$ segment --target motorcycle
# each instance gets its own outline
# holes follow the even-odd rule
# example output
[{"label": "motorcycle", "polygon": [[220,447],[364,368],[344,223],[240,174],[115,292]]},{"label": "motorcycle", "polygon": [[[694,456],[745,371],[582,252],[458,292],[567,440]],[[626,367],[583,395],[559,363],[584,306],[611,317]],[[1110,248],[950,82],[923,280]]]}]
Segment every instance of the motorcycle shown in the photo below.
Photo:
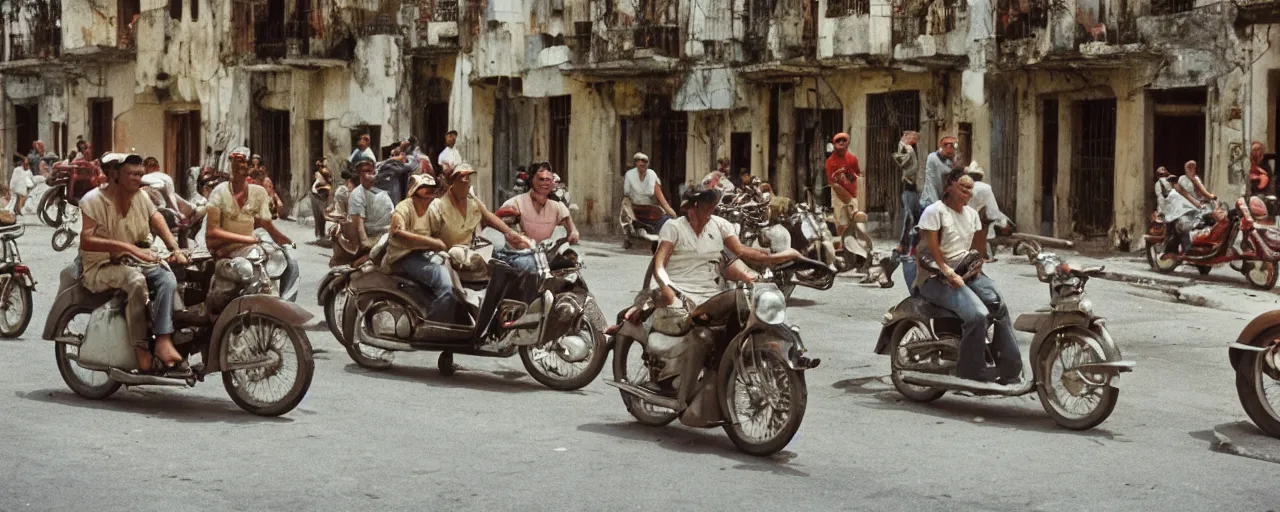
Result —
[{"label": "motorcycle", "polygon": [[0,338],[16,338],[22,335],[29,324],[33,310],[33,301],[32,294],[36,284],[29,267],[23,264],[16,240],[25,233],[25,226],[21,224],[0,227],[0,282]]},{"label": "motorcycle", "polygon": [[[737,448],[750,455],[767,456],[787,447],[799,428],[808,402],[804,371],[817,367],[822,360],[808,358],[798,327],[786,323],[786,298],[765,273],[756,283],[740,283],[696,306],[685,304],[689,314],[679,322],[679,329],[665,333],[650,329],[650,318],[658,309],[650,289],[654,269],[651,264],[636,304],[618,313],[618,323],[607,330],[614,342],[613,379],[604,382],[619,389],[624,406],[635,419],[645,425],[664,426],[679,418],[684,425],[701,428],[722,427]],[[706,358],[685,357],[688,364],[677,379],[675,396],[666,396],[652,390],[664,367],[663,354],[691,332],[701,345],[710,349]],[[801,264],[822,265],[812,261]]]},{"label": "motorcycle", "polygon": [[143,176],[142,183],[145,189],[151,196],[158,209],[165,218],[170,231],[174,234],[180,248],[188,248],[190,242],[196,241],[197,236],[202,227],[207,207],[207,199],[199,195],[191,201],[181,198],[176,192],[172,178],[162,172],[154,172]]},{"label": "motorcycle", "polygon": [[631,249],[637,243],[648,245],[651,253],[656,251],[659,240],[658,234],[659,230],[657,222],[664,213],[661,207],[654,205],[633,205],[630,198],[624,196],[619,214],[619,221],[620,227],[625,237],[623,243],[624,249]]},{"label": "motorcycle", "polygon": [[1212,200],[1210,213],[1204,215],[1206,226],[1192,231],[1192,246],[1184,255],[1178,252],[1178,238],[1176,234],[1167,232],[1165,220],[1158,212],[1152,214],[1152,224],[1144,238],[1147,247],[1146,258],[1152,269],[1162,273],[1171,273],[1182,264],[1193,264],[1201,275],[1206,275],[1216,266],[1227,264],[1244,275],[1248,283],[1255,288],[1264,290],[1273,288],[1277,281],[1276,258],[1264,253],[1266,244],[1236,244],[1239,237],[1246,229],[1244,223],[1252,224],[1248,212],[1240,207],[1242,201],[1237,201],[1237,207],[1228,209],[1220,201]]},{"label": "motorcycle", "polygon": [[79,217],[77,212],[68,212],[68,206],[75,206],[83,196],[106,179],[94,162],[85,160],[76,160],[68,163],[57,163],[52,166],[52,175],[47,184],[49,188],[41,198],[37,206],[37,214],[41,221],[49,227],[56,228],[63,226],[69,217]]},{"label": "motorcycle", "polygon": [[[505,358],[519,353],[523,365],[533,378],[550,389],[577,390],[593,381],[605,364],[606,353],[603,318],[580,275],[577,254],[571,250],[559,251],[567,239],[544,242],[530,252],[537,262],[538,273],[522,273],[500,261],[489,259],[494,246],[482,238],[472,247],[480,252],[468,258],[459,247],[450,251],[453,255],[437,253],[433,256],[439,264],[475,265],[483,259],[485,271],[459,271],[448,265],[454,284],[453,294],[460,306],[453,311],[453,321],[443,322],[427,318],[428,305],[421,302],[418,282],[377,270],[386,248],[387,236],[383,236],[371,252],[370,261],[350,277],[343,316],[343,342],[351,358],[362,367],[377,370],[389,368],[395,351],[441,351],[437,364],[443,376],[455,374],[454,354]],[[379,350],[367,354],[365,348]]]},{"label": "motorcycle", "polygon": [[1228,357],[1235,375],[1235,383],[1239,400],[1247,415],[1261,431],[1270,436],[1280,439],[1280,310],[1261,314],[1248,323],[1234,342],[1229,344]]},{"label": "motorcycle", "polygon": [[[829,227],[829,232],[835,233],[833,245],[835,252],[841,256],[849,270],[854,270],[862,274],[867,274],[872,264],[873,241],[866,229],[867,214],[861,211],[852,209],[851,205],[845,205],[845,209],[850,209],[848,217],[851,221],[848,225],[838,226],[834,210],[823,212],[823,217]],[[814,205],[814,199],[811,191],[807,191],[809,204]]]},{"label": "motorcycle", "polygon": [[[231,399],[244,410],[260,416],[278,416],[292,410],[303,400],[315,372],[311,346],[300,326],[312,317],[303,308],[278,298],[264,269],[265,251],[254,250],[246,257],[216,261],[207,253],[193,254],[188,265],[171,268],[180,285],[175,295],[173,344],[192,370],[184,374],[152,374],[139,372],[134,347],[128,337],[122,292],[90,293],[79,281],[78,270],[74,264],[63,270],[61,286],[46,322],[42,338],[55,342],[56,365],[64,381],[76,394],[89,399],[106,399],[124,385],[194,386],[207,376],[221,371],[223,384]],[[118,263],[143,268],[150,264],[125,255]],[[292,382],[282,386],[280,382],[291,377]],[[189,364],[198,354],[200,363]]]},{"label": "motorcycle", "polygon": [[272,288],[280,298],[290,302],[295,302],[298,294],[298,281],[297,278],[289,289],[281,289],[281,279],[288,266],[289,254],[295,247],[278,245],[264,228],[256,228],[252,234],[259,240],[259,245],[264,254],[263,268],[272,283]]},{"label": "motorcycle", "polygon": [[[962,323],[958,316],[917,296],[908,297],[885,313],[875,353],[890,356],[892,382],[896,389],[909,400],[924,403],[938,399],[948,391],[963,391],[974,395],[1019,396],[1036,392],[1043,407],[1057,424],[1072,430],[1086,430],[1103,422],[1115,408],[1119,391],[1115,384],[1119,374],[1132,371],[1136,363],[1123,359],[1102,318],[1093,314],[1091,301],[1084,297],[1084,287],[1090,277],[1101,275],[1103,268],[1072,268],[1053,253],[1041,253],[1035,257],[1038,279],[1050,286],[1050,308],[1019,315],[1012,326],[1017,331],[1035,333],[1029,352],[1033,378],[1020,383],[1004,385],[955,377]],[[972,249],[956,269],[967,278],[980,272],[982,256]],[[989,366],[995,364],[988,334],[986,358]],[[920,265],[936,274],[938,269]]]}]

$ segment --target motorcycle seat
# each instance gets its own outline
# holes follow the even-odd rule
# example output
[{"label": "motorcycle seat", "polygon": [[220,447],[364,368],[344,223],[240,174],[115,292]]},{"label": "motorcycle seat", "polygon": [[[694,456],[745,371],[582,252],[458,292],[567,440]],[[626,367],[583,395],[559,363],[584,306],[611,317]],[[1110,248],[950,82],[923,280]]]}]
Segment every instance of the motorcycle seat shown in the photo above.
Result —
[{"label": "motorcycle seat", "polygon": [[901,302],[895,309],[908,308],[909,315],[921,318],[935,319],[946,318],[958,318],[958,315],[948,309],[935,305],[922,297],[914,295]]}]

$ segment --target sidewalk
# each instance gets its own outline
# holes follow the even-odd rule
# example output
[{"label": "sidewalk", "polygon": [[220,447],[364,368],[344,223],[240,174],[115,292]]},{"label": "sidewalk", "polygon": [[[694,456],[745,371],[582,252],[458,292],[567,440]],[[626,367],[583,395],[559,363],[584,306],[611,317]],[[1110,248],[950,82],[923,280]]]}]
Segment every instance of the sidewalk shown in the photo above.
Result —
[{"label": "sidewalk", "polygon": [[[1108,256],[1085,256],[1072,249],[1045,248],[1045,251],[1057,253],[1073,265],[1086,266],[1103,266],[1105,271],[1101,279],[1123,282],[1139,287],[1158,291],[1167,294],[1174,300],[1191,305],[1241,313],[1253,316],[1280,308],[1280,285],[1274,290],[1258,290],[1250,287],[1242,274],[1225,265],[1214,268],[1209,275],[1201,276],[1196,268],[1188,265],[1181,266],[1172,273],[1164,274],[1153,271],[1148,264],[1143,253],[1118,253]],[[1014,256],[1008,248],[999,248],[996,255],[997,264],[1030,264],[1025,256]],[[883,238],[874,242],[876,251],[885,253],[897,243]]]}]

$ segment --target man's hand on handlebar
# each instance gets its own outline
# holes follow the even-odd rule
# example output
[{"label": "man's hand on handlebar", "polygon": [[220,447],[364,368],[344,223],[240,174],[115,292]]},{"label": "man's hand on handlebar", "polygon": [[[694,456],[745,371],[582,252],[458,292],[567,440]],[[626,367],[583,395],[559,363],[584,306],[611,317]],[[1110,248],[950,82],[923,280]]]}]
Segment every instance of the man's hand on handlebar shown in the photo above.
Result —
[{"label": "man's hand on handlebar", "polygon": [[533,242],[522,234],[513,231],[504,235],[508,245],[515,249],[527,249],[533,247]]},{"label": "man's hand on handlebar", "polygon": [[186,265],[190,262],[184,251],[179,250],[174,252],[168,257],[167,261],[172,264],[182,265]]},{"label": "man's hand on handlebar", "polygon": [[153,264],[158,263],[161,261],[160,257],[152,250],[146,248],[132,247],[129,255],[143,263],[149,263]]},{"label": "man's hand on handlebar", "polygon": [[802,256],[795,248],[789,248],[782,251],[775,253],[769,255],[769,264],[778,264],[794,260]]}]

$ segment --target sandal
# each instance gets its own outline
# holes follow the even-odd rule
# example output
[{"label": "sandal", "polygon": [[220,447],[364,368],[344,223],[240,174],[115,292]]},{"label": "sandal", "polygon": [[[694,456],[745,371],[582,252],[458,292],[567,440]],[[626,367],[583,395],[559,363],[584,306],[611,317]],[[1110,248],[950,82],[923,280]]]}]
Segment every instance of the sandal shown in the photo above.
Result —
[{"label": "sandal", "polygon": [[146,371],[138,370],[137,373],[143,375],[150,375],[159,377],[174,378],[180,378],[189,377],[194,374],[188,364],[185,360],[168,365],[158,358],[153,356],[151,371]]}]

